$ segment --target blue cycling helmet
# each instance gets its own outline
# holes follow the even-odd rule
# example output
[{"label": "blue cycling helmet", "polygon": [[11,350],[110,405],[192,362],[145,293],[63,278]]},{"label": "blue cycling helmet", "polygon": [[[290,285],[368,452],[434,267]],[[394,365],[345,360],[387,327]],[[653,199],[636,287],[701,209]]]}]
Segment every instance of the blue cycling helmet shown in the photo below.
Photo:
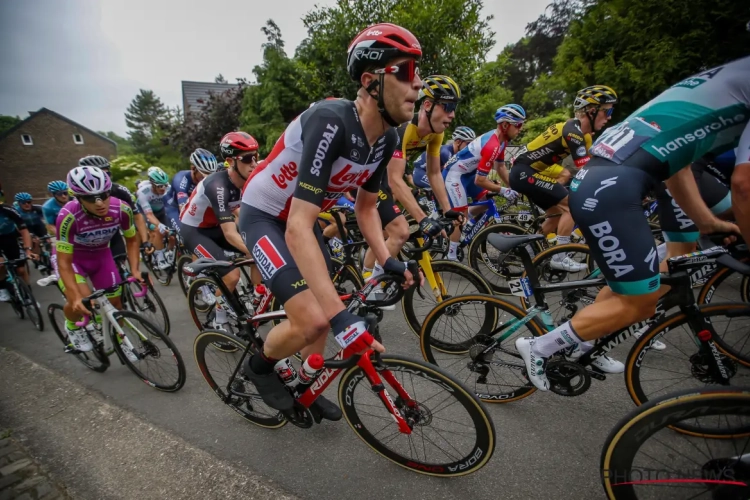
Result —
[{"label": "blue cycling helmet", "polygon": [[526,119],[526,114],[524,109],[520,105],[514,104],[508,104],[498,108],[495,114],[495,119],[496,123],[507,122],[515,124],[523,123]]},{"label": "blue cycling helmet", "polygon": [[452,137],[453,140],[472,141],[476,138],[476,134],[470,127],[466,126],[459,126],[454,130]]},{"label": "blue cycling helmet", "polygon": [[49,183],[47,187],[49,192],[53,195],[59,193],[67,193],[68,187],[65,182],[60,180],[56,180]]},{"label": "blue cycling helmet", "polygon": [[32,201],[32,197],[29,193],[25,192],[19,192],[14,196],[14,200],[17,202],[21,203],[23,202]]}]

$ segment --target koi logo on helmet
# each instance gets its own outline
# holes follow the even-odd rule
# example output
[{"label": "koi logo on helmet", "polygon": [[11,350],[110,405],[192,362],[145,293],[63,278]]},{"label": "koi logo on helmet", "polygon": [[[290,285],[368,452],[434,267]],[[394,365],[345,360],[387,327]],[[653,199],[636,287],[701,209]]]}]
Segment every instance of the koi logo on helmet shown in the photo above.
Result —
[{"label": "koi logo on helmet", "polygon": [[320,176],[320,171],[322,167],[322,162],[339,128],[338,125],[333,126],[330,124],[326,125],[327,132],[323,132],[323,137],[319,143],[316,150],[315,157],[313,161],[313,165],[311,169],[311,173],[316,176]]}]

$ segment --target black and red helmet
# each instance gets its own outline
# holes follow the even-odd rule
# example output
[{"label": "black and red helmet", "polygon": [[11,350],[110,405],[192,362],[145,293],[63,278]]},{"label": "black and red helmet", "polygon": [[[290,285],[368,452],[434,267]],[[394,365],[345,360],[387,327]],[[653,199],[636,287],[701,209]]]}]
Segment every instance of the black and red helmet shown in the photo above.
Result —
[{"label": "black and red helmet", "polygon": [[416,58],[421,58],[422,54],[421,46],[418,40],[409,30],[391,23],[379,23],[364,29],[355,37],[348,48],[347,65],[348,72],[353,80],[359,81],[366,68],[374,66],[384,66],[388,61],[398,57],[409,56]]},{"label": "black and red helmet", "polygon": [[257,151],[259,147],[258,142],[250,135],[241,131],[229,132],[221,139],[220,144],[221,153],[224,158],[228,158],[240,156]]}]

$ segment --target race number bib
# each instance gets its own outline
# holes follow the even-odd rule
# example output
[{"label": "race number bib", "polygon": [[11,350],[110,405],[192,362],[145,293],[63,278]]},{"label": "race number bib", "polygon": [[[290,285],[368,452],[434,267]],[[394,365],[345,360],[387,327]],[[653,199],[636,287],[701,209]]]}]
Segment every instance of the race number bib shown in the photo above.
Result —
[{"label": "race number bib", "polygon": [[626,121],[608,129],[599,137],[590,150],[590,154],[601,157],[619,164],[621,164],[636,152],[642,144],[658,134],[660,132],[659,128],[646,122],[640,118],[635,118],[634,120]]}]

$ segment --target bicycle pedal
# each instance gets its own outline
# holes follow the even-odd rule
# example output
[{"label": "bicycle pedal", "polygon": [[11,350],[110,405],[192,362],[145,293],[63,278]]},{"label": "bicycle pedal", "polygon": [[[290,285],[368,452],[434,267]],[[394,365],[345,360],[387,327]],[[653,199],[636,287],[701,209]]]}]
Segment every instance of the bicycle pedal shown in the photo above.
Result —
[{"label": "bicycle pedal", "polygon": [[71,346],[68,346],[64,347],[64,352],[68,354],[72,354],[76,355],[81,353],[83,351],[80,351]]},{"label": "bicycle pedal", "polygon": [[596,367],[592,365],[585,367],[591,376],[591,377],[597,380],[602,381],[606,380],[606,373],[602,371]]}]

